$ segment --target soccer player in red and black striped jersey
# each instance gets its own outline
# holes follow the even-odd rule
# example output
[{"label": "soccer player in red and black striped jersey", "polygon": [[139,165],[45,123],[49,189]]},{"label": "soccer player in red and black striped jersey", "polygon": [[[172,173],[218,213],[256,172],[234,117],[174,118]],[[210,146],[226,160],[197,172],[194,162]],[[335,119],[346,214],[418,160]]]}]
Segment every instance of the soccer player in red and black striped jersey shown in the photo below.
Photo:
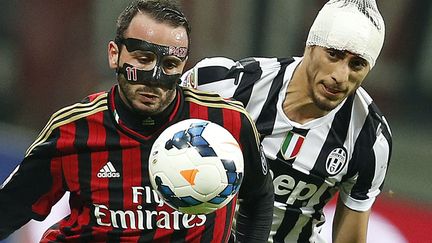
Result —
[{"label": "soccer player in red and black striped jersey", "polygon": [[201,61],[183,76],[183,85],[196,87],[201,90],[215,91],[223,96],[240,100],[256,123],[273,178],[275,197],[273,225],[268,242],[280,243],[302,242],[327,242],[320,233],[325,220],[323,208],[338,191],[339,197],[333,222],[332,242],[366,242],[368,221],[373,203],[382,189],[392,150],[392,137],[387,121],[373,100],[361,85],[376,61],[384,41],[384,23],[374,0],[329,0],[318,14],[309,32],[303,57],[287,58],[247,58],[237,61],[221,57],[208,58]]},{"label": "soccer player in red and black striped jersey", "polygon": [[[82,101],[56,112],[28,150],[22,163],[0,187],[0,239],[4,239],[31,219],[42,220],[50,213],[51,208],[67,191],[71,192],[69,203],[72,213],[45,232],[41,242],[226,242],[232,241],[245,242],[263,242],[268,238],[272,219],[274,195],[272,182],[267,169],[267,165],[260,148],[258,135],[254,123],[239,103],[223,99],[214,93],[201,92],[177,86],[187,59],[190,29],[185,17],[173,1],[136,1],[125,9],[118,19],[116,39],[108,44],[109,66],[117,71],[118,84],[108,91],[90,95]],[[206,215],[190,215],[175,211],[166,205],[151,187],[148,174],[148,158],[151,147],[158,135],[169,125],[188,118],[198,118],[212,121],[222,126],[232,133],[240,145],[244,156],[244,178],[238,196],[224,207]],[[239,207],[235,232],[230,232],[237,202]]]}]

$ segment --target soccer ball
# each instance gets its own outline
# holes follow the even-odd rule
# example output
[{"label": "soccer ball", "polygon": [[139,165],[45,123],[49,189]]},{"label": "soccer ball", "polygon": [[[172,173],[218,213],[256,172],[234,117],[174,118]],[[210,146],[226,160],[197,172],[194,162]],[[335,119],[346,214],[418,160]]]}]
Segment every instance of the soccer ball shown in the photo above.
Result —
[{"label": "soccer ball", "polygon": [[243,178],[244,169],[242,152],[236,140],[226,129],[215,123],[198,119],[188,119],[177,123],[167,128],[157,139],[152,148],[149,159],[149,173],[152,186],[168,205],[181,212],[189,214],[208,214],[228,204],[238,192]]}]

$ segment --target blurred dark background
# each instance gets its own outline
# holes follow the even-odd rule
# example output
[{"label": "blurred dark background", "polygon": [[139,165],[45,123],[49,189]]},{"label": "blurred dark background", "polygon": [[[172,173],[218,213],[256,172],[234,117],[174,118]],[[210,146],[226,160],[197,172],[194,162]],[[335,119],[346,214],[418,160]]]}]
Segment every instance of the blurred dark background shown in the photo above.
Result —
[{"label": "blurred dark background", "polygon": [[[129,1],[111,0],[46,0],[42,1],[26,0],[0,0],[0,7],[0,132],[3,149],[14,149],[28,146],[42,128],[52,113],[65,106],[80,100],[90,93],[108,89],[115,81],[114,71],[110,70],[107,63],[107,42],[114,38],[116,17]],[[426,0],[376,0],[386,24],[386,37],[383,49],[375,67],[366,79],[364,85],[386,115],[393,132],[393,155],[383,195],[387,197],[412,200],[428,207],[432,206],[432,122],[432,81],[430,76],[429,59],[432,55],[432,1]],[[235,59],[250,56],[301,56],[309,28],[318,11],[326,1],[320,0],[235,0],[204,1],[200,0],[182,0],[182,5],[192,27],[191,51],[187,68],[206,56],[227,56]],[[7,164],[20,162],[0,161],[3,174],[8,174],[13,166]],[[20,143],[11,142],[19,139]]]}]

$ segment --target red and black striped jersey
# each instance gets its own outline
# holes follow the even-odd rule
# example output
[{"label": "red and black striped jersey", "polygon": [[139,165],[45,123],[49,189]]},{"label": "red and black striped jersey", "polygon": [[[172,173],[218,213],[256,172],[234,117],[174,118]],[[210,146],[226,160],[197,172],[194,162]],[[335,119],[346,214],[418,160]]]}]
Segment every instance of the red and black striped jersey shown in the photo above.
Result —
[{"label": "red and black striped jersey", "polygon": [[[269,223],[272,216],[273,190],[266,163],[261,157],[258,135],[254,124],[240,104],[226,100],[215,94],[183,88],[176,89],[178,94],[167,120],[155,133],[145,135],[126,126],[116,109],[117,85],[108,92],[103,92],[91,95],[80,102],[62,109],[55,113],[27,151],[23,161],[2,186],[0,193],[0,239],[5,237],[31,219],[42,220],[49,214],[52,206],[69,190],[70,194],[69,202],[71,213],[44,234],[42,242],[227,242],[230,237],[236,202],[267,205]],[[198,118],[212,121],[222,126],[232,133],[241,146],[244,156],[245,170],[243,183],[238,196],[226,206],[210,214],[204,215],[190,215],[175,211],[166,205],[152,188],[148,177],[148,160],[151,147],[163,128],[187,118]]]}]

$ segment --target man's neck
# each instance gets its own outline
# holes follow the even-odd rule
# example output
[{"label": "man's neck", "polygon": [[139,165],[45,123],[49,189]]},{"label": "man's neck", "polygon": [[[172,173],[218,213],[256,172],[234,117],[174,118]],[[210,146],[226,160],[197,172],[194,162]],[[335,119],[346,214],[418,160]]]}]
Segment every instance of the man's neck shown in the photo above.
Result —
[{"label": "man's neck", "polygon": [[129,128],[135,131],[147,136],[158,130],[162,126],[163,126],[168,122],[171,115],[175,107],[177,96],[171,103],[164,112],[155,115],[151,115],[139,114],[133,111],[130,107],[120,96],[120,92],[115,93],[115,99],[116,109],[123,123]]}]

